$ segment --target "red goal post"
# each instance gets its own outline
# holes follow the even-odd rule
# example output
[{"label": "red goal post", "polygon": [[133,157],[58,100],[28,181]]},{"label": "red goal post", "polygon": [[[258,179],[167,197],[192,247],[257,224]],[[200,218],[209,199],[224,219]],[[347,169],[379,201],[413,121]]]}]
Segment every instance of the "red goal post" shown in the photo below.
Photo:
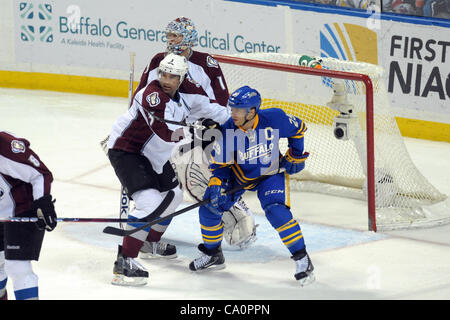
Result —
[{"label": "red goal post", "polygon": [[[384,70],[379,66],[361,62],[346,61],[329,58],[314,58],[321,59],[322,69],[317,69],[298,65],[304,56],[297,54],[256,53],[227,56],[221,55],[214,55],[222,70],[230,93],[244,85],[248,85],[256,89],[261,93],[263,100],[261,108],[281,108],[287,113],[300,117],[309,126],[304,148],[310,153],[305,169],[291,177],[291,187],[296,190],[329,194],[368,201],[368,229],[374,231],[433,226],[450,222],[450,202],[448,197],[437,190],[420,172],[412,162],[395,119],[384,83]],[[344,138],[336,133],[342,123],[346,125],[346,134]],[[282,141],[280,147],[287,147],[286,143]]]}]

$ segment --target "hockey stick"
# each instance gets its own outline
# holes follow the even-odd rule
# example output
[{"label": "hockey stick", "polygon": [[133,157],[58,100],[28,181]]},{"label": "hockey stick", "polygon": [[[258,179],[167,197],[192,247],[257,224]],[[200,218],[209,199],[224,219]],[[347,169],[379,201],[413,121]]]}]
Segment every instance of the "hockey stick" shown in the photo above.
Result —
[{"label": "hockey stick", "polygon": [[[106,223],[113,222],[132,222],[127,219],[111,218],[57,218],[56,221],[61,222],[102,222]],[[37,222],[39,219],[35,217],[9,217],[5,218],[0,218],[0,222]]]},{"label": "hockey stick", "polygon": [[[209,199],[206,199],[182,209],[175,212],[167,216],[159,218],[148,223],[135,229],[129,230],[125,230],[112,227],[108,226],[102,231],[105,233],[118,236],[128,236],[153,225],[158,224],[181,214],[209,203]],[[253,184],[258,183],[265,179],[276,174],[271,174],[269,175],[263,175],[251,181],[241,185],[235,187],[225,193],[225,195],[231,195]],[[281,170],[276,173],[284,172],[284,170]]]},{"label": "hockey stick", "polygon": [[[121,186],[120,205],[119,219],[123,217],[122,216],[128,217],[130,203],[130,199],[124,187],[125,186]],[[130,108],[131,102],[133,98],[134,73],[135,58],[135,54],[134,52],[130,52],[130,71],[129,80],[128,103],[128,108]],[[119,226],[123,229],[124,227],[121,222]]]},{"label": "hockey stick", "polygon": [[[150,220],[158,218],[160,214],[164,212],[173,200],[175,194],[173,190],[169,190],[160,205],[144,220],[132,220],[117,218],[57,218],[56,220],[59,222],[100,222],[105,223],[112,222],[125,223],[129,222],[139,224],[146,224]],[[0,222],[19,222],[23,223],[28,222],[37,222],[39,219],[36,217],[11,217],[1,218],[0,216]]]},{"label": "hockey stick", "polygon": [[149,118],[150,118],[150,123],[149,125],[150,127],[155,119],[158,121],[166,123],[171,124],[182,126],[190,128],[203,130],[207,128],[205,126],[194,123],[188,124],[185,120],[181,121],[177,121],[165,119],[158,116],[151,112],[144,109],[142,104],[135,98],[134,101],[137,102],[144,112],[146,112]]}]

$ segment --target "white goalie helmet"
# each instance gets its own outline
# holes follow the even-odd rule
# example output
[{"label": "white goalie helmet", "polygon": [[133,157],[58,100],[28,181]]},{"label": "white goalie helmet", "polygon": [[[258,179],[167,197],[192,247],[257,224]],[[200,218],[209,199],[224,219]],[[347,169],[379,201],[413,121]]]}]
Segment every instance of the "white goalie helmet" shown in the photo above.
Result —
[{"label": "white goalie helmet", "polygon": [[187,59],[183,56],[172,53],[170,53],[160,62],[158,70],[158,76],[160,77],[160,72],[165,72],[171,74],[180,76],[180,84],[182,83],[188,71],[188,66]]}]

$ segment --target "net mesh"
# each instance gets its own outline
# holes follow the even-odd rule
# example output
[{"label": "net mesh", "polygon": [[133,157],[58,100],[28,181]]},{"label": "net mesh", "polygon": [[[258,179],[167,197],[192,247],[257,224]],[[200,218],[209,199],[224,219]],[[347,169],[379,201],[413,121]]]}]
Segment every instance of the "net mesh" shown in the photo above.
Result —
[{"label": "net mesh", "polygon": [[[263,98],[262,108],[279,108],[302,119],[308,127],[305,137],[305,150],[310,153],[305,169],[291,178],[291,188],[302,191],[320,192],[359,199],[366,199],[367,190],[366,173],[366,100],[365,85],[361,82],[346,80],[338,80],[334,78],[258,68],[227,63],[220,61],[221,65],[230,93],[244,85],[248,85],[258,90]],[[439,192],[420,172],[412,162],[390,108],[386,90],[384,86],[382,68],[371,64],[324,58],[321,63],[323,69],[360,73],[368,75],[372,79],[374,94],[374,122],[375,196],[377,230],[386,230],[399,228],[429,226],[450,222],[450,206],[447,196]],[[341,113],[327,106],[333,95],[332,85],[337,81],[344,81],[348,100],[352,107],[352,112],[349,120],[347,140],[337,139],[334,134],[334,122]],[[289,54],[260,54],[234,55],[241,58],[293,65],[298,65],[301,55]],[[287,141],[281,143],[281,153],[287,149]]]}]

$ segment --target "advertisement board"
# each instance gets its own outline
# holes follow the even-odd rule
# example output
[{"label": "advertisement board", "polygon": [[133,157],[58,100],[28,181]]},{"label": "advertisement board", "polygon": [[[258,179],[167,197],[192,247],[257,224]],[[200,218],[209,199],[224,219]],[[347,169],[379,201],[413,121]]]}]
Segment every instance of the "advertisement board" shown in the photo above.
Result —
[{"label": "advertisement board", "polygon": [[[165,50],[165,28],[170,21],[180,16],[186,16],[194,20],[199,36],[197,50],[211,53],[226,54],[263,52],[308,54],[345,60],[367,62],[382,66],[385,71],[385,83],[392,107],[402,116],[417,119],[450,123],[450,28],[440,26],[415,24],[381,19],[379,13],[364,17],[359,14],[352,15],[350,10],[344,10],[341,15],[338,11],[316,10],[314,6],[307,10],[295,9],[285,6],[273,6],[244,2],[213,0],[164,0],[116,2],[112,5],[110,1],[64,0],[53,1],[37,0],[20,1],[12,0],[14,28],[14,59],[17,64],[24,63],[57,66],[57,72],[64,74],[65,68],[85,68],[128,71],[129,51],[136,51],[136,73],[138,77],[154,54]],[[79,74],[89,76],[96,74]]]}]

